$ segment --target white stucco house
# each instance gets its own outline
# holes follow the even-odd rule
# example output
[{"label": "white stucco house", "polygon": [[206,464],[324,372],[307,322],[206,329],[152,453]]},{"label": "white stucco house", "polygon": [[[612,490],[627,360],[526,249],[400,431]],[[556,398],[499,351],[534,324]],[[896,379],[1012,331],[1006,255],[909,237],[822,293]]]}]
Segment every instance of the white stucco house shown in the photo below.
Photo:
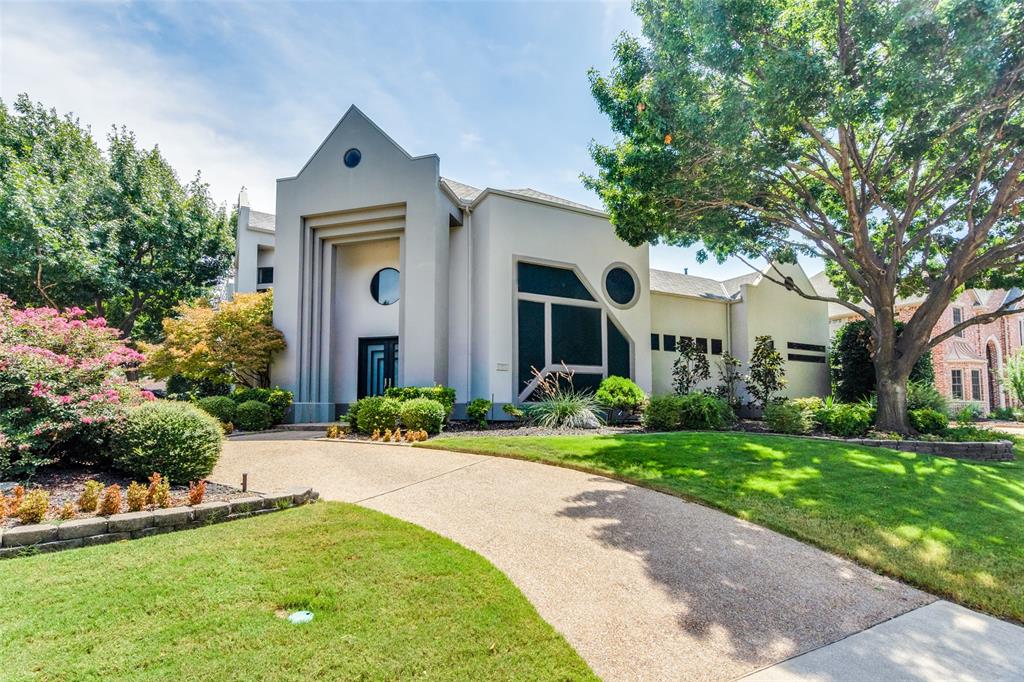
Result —
[{"label": "white stucco house", "polygon": [[[648,392],[669,393],[676,338],[689,335],[706,348],[712,365],[725,350],[746,362],[756,336],[769,333],[787,360],[788,395],[800,396],[827,393],[828,312],[826,304],[803,299],[758,274],[723,281],[649,269],[648,247],[632,248],[617,238],[605,212],[530,189],[481,189],[442,177],[438,155],[411,156],[353,105],[295,176],[277,180],[276,214],[253,211],[244,192],[239,199],[235,291],[251,291],[274,287],[274,323],[284,334],[288,345],[272,369],[272,382],[294,392],[294,421],[331,421],[358,397],[381,393],[388,385],[447,385],[457,389],[457,413],[472,398],[484,397],[500,404],[526,401],[534,387],[530,368],[552,369],[564,363],[575,371],[576,388],[595,387],[605,375],[629,376]],[[797,265],[782,265],[781,271],[809,289],[807,277]]]}]

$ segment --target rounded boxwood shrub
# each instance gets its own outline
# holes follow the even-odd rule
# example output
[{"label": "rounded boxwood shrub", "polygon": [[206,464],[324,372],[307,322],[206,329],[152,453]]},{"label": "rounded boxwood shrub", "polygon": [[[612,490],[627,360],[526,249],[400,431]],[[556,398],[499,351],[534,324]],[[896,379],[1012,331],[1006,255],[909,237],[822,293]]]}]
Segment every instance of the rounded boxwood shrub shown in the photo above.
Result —
[{"label": "rounded boxwood shrub", "polygon": [[273,424],[273,416],[271,407],[265,403],[254,400],[249,400],[237,405],[235,418],[233,422],[238,429],[246,431],[258,431],[270,428]]},{"label": "rounded boxwood shrub", "polygon": [[805,408],[793,400],[772,401],[765,409],[763,416],[766,423],[772,431],[788,434],[806,434],[813,430],[815,424],[813,411]]},{"label": "rounded boxwood shrub", "polygon": [[602,381],[595,395],[597,402],[604,408],[608,410],[619,410],[626,413],[634,413],[643,405],[646,398],[644,391],[635,383],[627,378],[613,375],[606,378]]},{"label": "rounded boxwood shrub", "polygon": [[447,415],[447,411],[444,405],[438,401],[427,398],[415,398],[402,402],[400,410],[400,421],[407,429],[418,430],[423,429],[429,434],[435,434],[439,433]]},{"label": "rounded boxwood shrub", "polygon": [[220,455],[222,443],[222,430],[218,420],[191,404],[173,401],[154,401],[129,409],[125,417],[117,426],[112,443],[114,466],[141,480],[157,471],[176,485],[204,479],[212,471]]},{"label": "rounded boxwood shrub", "polygon": [[939,434],[943,432],[948,428],[949,422],[948,416],[944,413],[933,409],[923,408],[924,409],[910,410],[908,413],[909,420],[913,428],[917,431],[923,434]]},{"label": "rounded boxwood shrub", "polygon": [[823,429],[829,434],[846,438],[863,436],[869,431],[873,424],[875,415],[875,410],[870,404],[866,403],[851,404],[847,403],[837,403],[821,412]]},{"label": "rounded boxwood shrub", "polygon": [[230,398],[226,396],[211,396],[199,400],[195,403],[199,408],[216,418],[223,423],[229,423],[234,421],[236,413],[236,403]]},{"label": "rounded boxwood shrub", "polygon": [[652,396],[643,410],[642,421],[645,428],[652,431],[672,431],[680,428],[680,418],[682,407],[682,397],[674,395]]},{"label": "rounded boxwood shrub", "polygon": [[231,397],[237,405],[250,401],[257,401],[268,405],[271,410],[272,425],[283,422],[292,403],[293,399],[292,393],[280,388],[242,388],[234,390]]},{"label": "rounded boxwood shrub", "polygon": [[377,431],[393,430],[397,427],[400,409],[402,404],[398,399],[381,396],[374,396],[361,399],[355,405],[355,427],[360,433],[368,434]]},{"label": "rounded boxwood shrub", "polygon": [[469,420],[474,422],[481,427],[486,427],[488,414],[492,408],[492,402],[484,398],[476,398],[469,402],[466,408],[467,416]]}]

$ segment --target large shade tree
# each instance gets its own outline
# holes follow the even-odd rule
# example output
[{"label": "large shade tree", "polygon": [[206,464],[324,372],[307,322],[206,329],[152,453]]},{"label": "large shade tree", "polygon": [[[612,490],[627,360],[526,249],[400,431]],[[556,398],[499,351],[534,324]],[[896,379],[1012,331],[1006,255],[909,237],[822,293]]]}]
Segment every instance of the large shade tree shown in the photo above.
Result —
[{"label": "large shade tree", "polygon": [[62,116],[22,95],[9,107],[0,100],[0,291],[22,304],[83,308],[106,318],[126,336],[150,338],[159,337],[161,321],[179,302],[207,294],[229,270],[233,249],[232,232],[223,208],[217,206],[199,176],[183,184],[157,148],[143,149],[127,129],[114,129],[108,137],[105,155],[88,130],[70,115]]},{"label": "large shade tree", "polygon": [[[961,330],[1009,314],[1019,297],[932,337],[932,331],[950,300],[965,287],[1006,287],[1024,280],[1022,209],[1024,161],[1024,4],[1010,0],[893,1],[639,0],[633,5],[643,22],[643,39],[623,35],[615,45],[616,63],[609,74],[591,73],[592,92],[619,138],[612,146],[591,145],[599,174],[585,180],[601,195],[619,235],[629,243],[701,244],[700,256],[791,260],[802,254],[823,258],[836,295],[819,295],[770,270],[766,276],[808,298],[841,304],[871,322],[878,395],[877,427],[909,432],[905,409],[907,379],[921,353]],[[898,296],[923,295],[924,301],[899,331],[894,309]]]}]

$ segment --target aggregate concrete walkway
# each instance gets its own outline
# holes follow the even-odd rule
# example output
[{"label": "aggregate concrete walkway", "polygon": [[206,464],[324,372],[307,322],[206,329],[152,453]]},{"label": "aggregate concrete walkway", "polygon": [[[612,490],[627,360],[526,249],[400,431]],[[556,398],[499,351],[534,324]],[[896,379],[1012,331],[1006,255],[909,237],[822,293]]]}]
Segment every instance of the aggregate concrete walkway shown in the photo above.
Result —
[{"label": "aggregate concrete walkway", "polygon": [[247,471],[252,489],[266,492],[298,485],[314,485],[324,498],[358,503],[431,529],[481,553],[512,579],[548,622],[561,632],[598,674],[606,680],[728,680],[761,670],[762,679],[774,679],[768,666],[785,661],[787,679],[843,680],[822,663],[805,678],[795,658],[935,601],[931,596],[786,537],[710,509],[656,492],[577,471],[506,459],[385,445],[308,440],[312,435],[292,432],[232,438],[211,479],[234,484]]}]

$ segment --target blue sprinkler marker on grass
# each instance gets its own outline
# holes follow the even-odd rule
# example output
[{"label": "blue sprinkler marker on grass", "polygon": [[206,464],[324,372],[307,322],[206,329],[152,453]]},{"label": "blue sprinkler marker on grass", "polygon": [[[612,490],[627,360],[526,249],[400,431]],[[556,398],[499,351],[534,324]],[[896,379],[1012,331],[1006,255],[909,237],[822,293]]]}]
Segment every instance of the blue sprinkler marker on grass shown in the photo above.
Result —
[{"label": "blue sprinkler marker on grass", "polygon": [[288,621],[293,624],[302,624],[311,622],[314,617],[313,613],[309,611],[298,611],[288,615]]}]

